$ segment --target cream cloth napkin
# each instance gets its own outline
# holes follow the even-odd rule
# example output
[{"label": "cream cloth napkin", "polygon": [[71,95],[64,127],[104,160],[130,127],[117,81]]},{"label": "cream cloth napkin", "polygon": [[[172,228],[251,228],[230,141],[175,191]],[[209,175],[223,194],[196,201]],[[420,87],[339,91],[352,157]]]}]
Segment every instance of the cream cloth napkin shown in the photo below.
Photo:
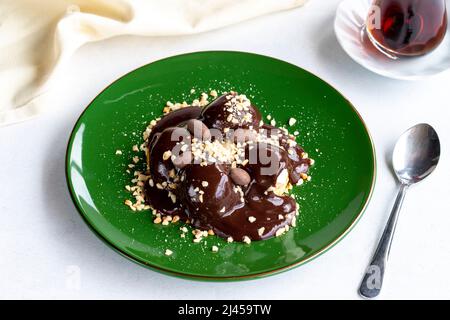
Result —
[{"label": "cream cloth napkin", "polygon": [[294,8],[302,5],[306,0],[0,0],[0,126],[10,124],[28,119],[48,109],[48,105],[39,102],[39,96],[50,88],[55,73],[62,69],[76,49],[88,42],[96,41],[120,35],[168,36],[196,33],[214,29],[273,12]]}]

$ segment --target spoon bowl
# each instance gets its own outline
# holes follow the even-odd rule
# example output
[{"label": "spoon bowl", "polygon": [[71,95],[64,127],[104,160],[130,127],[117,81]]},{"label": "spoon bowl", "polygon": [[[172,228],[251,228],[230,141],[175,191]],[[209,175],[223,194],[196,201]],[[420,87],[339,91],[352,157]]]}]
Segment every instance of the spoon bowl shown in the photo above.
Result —
[{"label": "spoon bowl", "polygon": [[438,136],[435,130],[429,124],[419,124],[409,129],[401,136],[396,144],[393,154],[393,168],[399,180],[404,184],[410,185],[421,181],[434,171],[438,163],[440,156],[440,144]]}]

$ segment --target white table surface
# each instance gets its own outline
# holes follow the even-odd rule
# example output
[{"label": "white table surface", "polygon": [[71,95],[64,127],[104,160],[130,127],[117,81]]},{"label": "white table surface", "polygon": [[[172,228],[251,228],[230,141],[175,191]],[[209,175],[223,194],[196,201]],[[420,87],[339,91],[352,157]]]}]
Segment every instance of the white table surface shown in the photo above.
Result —
[{"label": "white table surface", "polygon": [[[390,259],[382,298],[450,298],[450,240],[450,188],[446,182],[450,180],[450,152],[448,148],[450,137],[450,72],[425,81],[405,82],[387,79],[371,73],[353,62],[340,48],[333,33],[333,22],[338,0],[311,0],[304,8],[256,19],[216,31],[193,36],[166,38],[125,37],[85,46],[73,57],[71,66],[60,76],[49,98],[54,110],[31,121],[0,129],[0,298],[38,298],[211,299],[357,299],[357,287],[395,199],[396,184],[386,161],[397,137],[406,129],[419,122],[428,122],[435,127],[441,137],[442,155],[438,169],[427,181],[410,190],[401,215]],[[293,63],[313,72],[336,87],[354,103],[367,123],[376,145],[378,161],[378,180],[371,203],[362,219],[350,234],[330,251],[309,263],[292,271],[260,280],[234,283],[204,283],[173,278],[142,268],[120,256],[110,249],[89,230],[77,213],[68,195],[64,173],[64,159],[67,140],[74,123],[87,104],[102,89],[121,75],[139,66],[160,58],[182,53],[210,49],[222,49],[248,51],[273,56]]]}]

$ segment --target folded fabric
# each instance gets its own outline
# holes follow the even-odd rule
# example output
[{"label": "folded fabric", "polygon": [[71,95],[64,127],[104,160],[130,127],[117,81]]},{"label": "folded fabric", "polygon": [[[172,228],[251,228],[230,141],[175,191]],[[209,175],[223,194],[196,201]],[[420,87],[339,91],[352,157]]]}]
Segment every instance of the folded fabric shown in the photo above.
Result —
[{"label": "folded fabric", "polygon": [[96,41],[120,35],[168,36],[198,33],[218,28],[269,13],[301,6],[307,0],[38,0],[1,0],[0,5],[0,126],[14,123],[28,119],[46,110],[48,106],[39,103],[37,97],[51,87],[51,81],[55,72],[63,68],[76,49],[88,42]]}]

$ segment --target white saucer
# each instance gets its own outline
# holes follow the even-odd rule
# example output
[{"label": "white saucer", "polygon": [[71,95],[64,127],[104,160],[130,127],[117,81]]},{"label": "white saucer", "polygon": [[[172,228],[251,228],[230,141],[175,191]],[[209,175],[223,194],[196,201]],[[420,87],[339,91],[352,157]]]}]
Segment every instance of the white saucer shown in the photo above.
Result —
[{"label": "white saucer", "polygon": [[366,36],[361,32],[371,5],[372,0],[345,0],[340,3],[337,12],[335,22],[335,32],[339,42],[342,47],[352,59],[364,67],[378,74],[395,79],[408,80],[418,80],[438,74],[450,69],[450,23],[449,23],[446,36],[438,48],[429,54],[421,57],[409,58],[402,58],[395,60],[389,58],[377,50]]}]

